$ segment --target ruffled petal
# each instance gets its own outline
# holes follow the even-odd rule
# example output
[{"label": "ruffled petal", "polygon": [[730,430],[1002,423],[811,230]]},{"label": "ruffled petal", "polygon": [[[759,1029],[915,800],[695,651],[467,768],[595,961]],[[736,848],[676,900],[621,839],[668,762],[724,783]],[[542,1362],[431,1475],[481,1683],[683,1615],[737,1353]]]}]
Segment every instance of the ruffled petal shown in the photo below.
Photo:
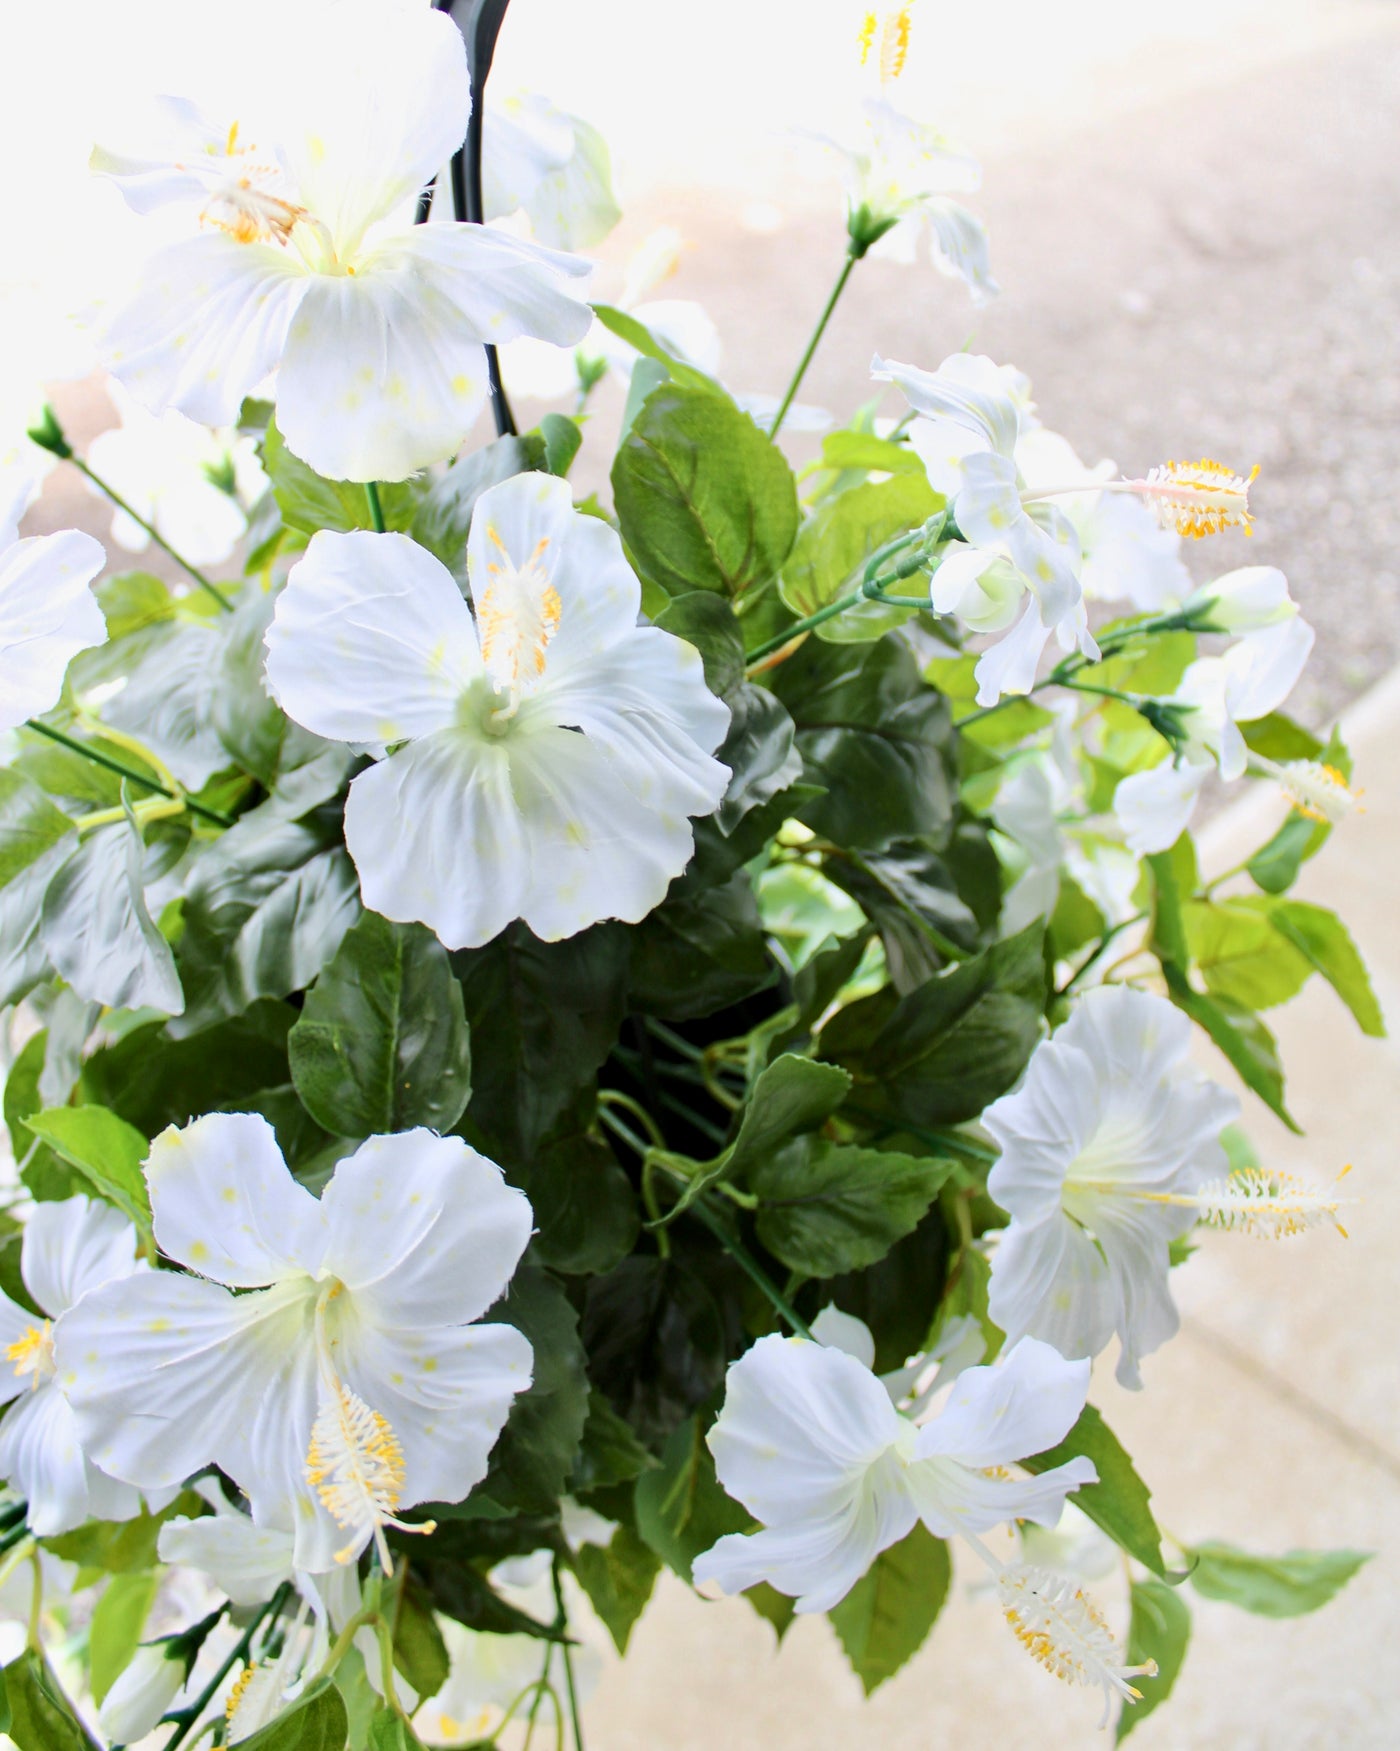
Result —
[{"label": "ruffled petal", "polygon": [[990,1316],[1012,1342],[1030,1335],[1042,1339],[1067,1359],[1093,1358],[1105,1348],[1118,1323],[1118,1300],[1114,1275],[1090,1235],[1065,1215],[1056,1215],[1034,1226],[1013,1225],[1002,1233],[993,1257],[989,1301]]},{"label": "ruffled petal", "polygon": [[1032,1478],[999,1479],[947,1459],[931,1459],[911,1466],[907,1480],[921,1519],[934,1536],[977,1535],[1012,1520],[1030,1520],[1045,1527],[1054,1526],[1061,1518],[1068,1493],[1099,1478],[1093,1462],[1081,1456]]},{"label": "ruffled petal", "polygon": [[89,586],[107,560],[100,543],[78,531],[64,531],[54,535],[20,540],[0,551],[0,731],[16,728],[31,716],[49,709],[58,700],[68,664],[80,651],[103,643],[107,637],[105,619]]},{"label": "ruffled petal", "polygon": [[949,276],[962,279],[968,287],[974,303],[982,305],[1001,290],[991,271],[987,234],[982,222],[960,204],[944,198],[927,200],[924,207],[933,237],[933,257],[936,265]]},{"label": "ruffled petal", "polygon": [[83,1294],[105,1282],[129,1276],[138,1268],[137,1239],[132,1223],[110,1204],[80,1196],[60,1201],[37,1203],[26,1225],[22,1244],[21,1269],[25,1285],[37,1305],[54,1318],[66,1312]]},{"label": "ruffled petal", "polygon": [[1004,371],[985,355],[953,354],[933,373],[876,356],[872,363],[873,378],[895,382],[915,411],[928,417],[944,417],[963,427],[987,447],[1008,458],[1012,455],[1021,421],[1014,401],[1008,393]]},{"label": "ruffled petal", "polygon": [[[28,1502],[28,1525],[38,1536],[50,1536],[76,1528],[99,1512],[103,1518],[124,1519],[137,1514],[141,1505],[137,1490],[101,1477],[84,1457],[74,1415],[58,1388],[48,1384],[22,1396],[0,1419],[0,1472]],[[98,1486],[90,1491],[90,1479]]]},{"label": "ruffled petal", "polygon": [[724,1407],[707,1438],[724,1489],[765,1524],[801,1523],[853,1512],[872,1466],[897,1442],[904,1426],[879,1379],[857,1360],[837,1349],[776,1335],[762,1338],[728,1370]]},{"label": "ruffled petal", "polygon": [[1184,761],[1177,765],[1168,760],[1154,768],[1129,775],[1118,783],[1113,800],[1113,810],[1124,830],[1129,849],[1141,856],[1169,849],[1188,826],[1202,788],[1211,770],[1210,764]]},{"label": "ruffled petal", "polygon": [[320,532],[312,537],[305,556],[291,570],[266,636],[268,686],[290,718],[320,735],[347,742],[379,744],[426,736],[451,724],[459,697],[482,668],[470,612],[450,574],[432,555],[402,534]]},{"label": "ruffled petal", "polygon": [[271,1125],[261,1115],[212,1113],[180,1129],[169,1128],[153,1141],[146,1165],[157,1241],[165,1254],[202,1276],[235,1288],[257,1287],[317,1271],[325,1241],[325,1219],[317,1199],[290,1176]]},{"label": "ruffled petal", "polygon": [[1067,1169],[1099,1127],[1102,1106],[1093,1066],[1063,1029],[1036,1049],[1021,1087],[993,1103],[983,1115],[983,1123],[1002,1153],[988,1177],[988,1194],[1021,1224],[1035,1224],[1059,1208]]},{"label": "ruffled petal", "polygon": [[490,941],[517,916],[531,879],[531,847],[512,787],[511,768],[504,743],[454,729],[441,731],[409,746],[357,776],[350,788],[345,813],[346,844],[358,871],[364,904],[388,919],[424,922],[448,948],[476,947]]},{"label": "ruffled petal", "polygon": [[[174,1485],[211,1462],[222,1465],[250,1495],[266,1473],[302,1468],[314,1410],[303,1415],[305,1431],[288,1411],[297,1403],[293,1386],[306,1357],[315,1357],[310,1318],[315,1301],[302,1288],[279,1288],[235,1297],[217,1284],[169,1272],[149,1272],[92,1290],[56,1323],[54,1333],[58,1382],[75,1410],[83,1445],[94,1462],[112,1475],[148,1490]],[[275,1415],[263,1417],[260,1407],[271,1402]]]},{"label": "ruffled petal", "polygon": [[207,233],[164,248],[148,262],[139,291],[110,321],[99,345],[106,365],[143,406],[157,413],[173,407],[208,426],[232,425],[244,400],[279,362],[298,303],[310,282],[297,259],[270,245],[238,242],[223,234]]},{"label": "ruffled petal", "polygon": [[941,1413],[920,1428],[915,1451],[919,1459],[941,1454],[978,1470],[1013,1463],[1054,1446],[1066,1436],[1085,1406],[1091,1369],[1088,1360],[1068,1361],[1048,1344],[1028,1337],[1015,1344],[995,1365],[968,1368],[956,1380]]},{"label": "ruffled petal", "polygon": [[441,1137],[422,1128],[371,1138],[338,1164],[319,1204],[328,1230],[322,1270],[343,1282],[362,1318],[375,1327],[431,1328],[464,1325],[479,1318],[504,1294],[532,1232],[533,1214],[524,1194],[506,1184],[500,1168],[456,1137]]},{"label": "ruffled petal", "polygon": [[1052,631],[1044,624],[1037,601],[1033,597],[1028,599],[1020,618],[1013,627],[979,656],[975,671],[978,684],[977,701],[982,706],[992,705],[1005,695],[1025,695],[1034,686],[1040,660]]},{"label": "ruffled petal", "polygon": [[201,1569],[236,1606],[255,1606],[264,1603],[279,1585],[292,1577],[293,1538],[290,1531],[260,1527],[242,1513],[228,1512],[197,1519],[175,1518],[160,1528],[157,1550],[162,1561]]},{"label": "ruffled petal", "polygon": [[591,266],[585,259],[512,237],[507,233],[472,224],[429,224],[384,245],[380,254],[406,264],[411,261],[418,277],[454,308],[462,331],[481,343],[499,344],[524,334],[570,348],[584,339],[594,318],[586,299]]}]

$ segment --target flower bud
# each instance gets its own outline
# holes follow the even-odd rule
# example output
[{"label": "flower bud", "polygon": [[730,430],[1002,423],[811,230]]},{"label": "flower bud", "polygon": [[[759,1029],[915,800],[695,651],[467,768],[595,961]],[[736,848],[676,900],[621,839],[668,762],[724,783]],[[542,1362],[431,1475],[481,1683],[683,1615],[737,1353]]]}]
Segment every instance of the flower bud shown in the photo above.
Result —
[{"label": "flower bud", "polygon": [[1183,606],[1185,610],[1208,618],[1210,629],[1230,633],[1250,633],[1281,623],[1296,616],[1299,606],[1291,599],[1285,575],[1276,567],[1255,566],[1237,569],[1196,590]]},{"label": "flower bud", "polygon": [[38,420],[27,432],[27,436],[36,445],[60,459],[71,459],[73,453],[52,407],[45,402]]},{"label": "flower bud", "polygon": [[187,1676],[185,1656],[177,1645],[180,1638],[172,1637],[141,1645],[128,1666],[116,1679],[99,1709],[98,1721],[103,1734],[113,1743],[130,1744],[140,1740],[154,1729],[184,1684]]}]

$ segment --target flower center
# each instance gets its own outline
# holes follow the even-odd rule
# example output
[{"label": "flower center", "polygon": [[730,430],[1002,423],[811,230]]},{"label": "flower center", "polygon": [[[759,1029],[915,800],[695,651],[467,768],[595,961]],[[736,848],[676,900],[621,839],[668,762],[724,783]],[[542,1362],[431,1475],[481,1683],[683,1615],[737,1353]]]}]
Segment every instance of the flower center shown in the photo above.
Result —
[{"label": "flower center", "polygon": [[912,3],[907,4],[881,17],[875,10],[867,11],[863,18],[859,34],[860,65],[864,67],[875,57],[881,84],[885,85],[897,79],[904,69],[910,41],[910,15]]},{"label": "flower center", "polygon": [[1235,526],[1251,533],[1251,517],[1248,507],[1248,490],[1260,471],[1257,463],[1247,478],[1235,475],[1225,464],[1207,458],[1193,463],[1170,461],[1152,470],[1144,481],[1128,483],[1130,487],[1150,502],[1162,525],[1190,538],[1199,538]]},{"label": "flower center", "polygon": [[517,565],[495,527],[488,525],[487,536],[498,557],[487,564],[488,582],[476,605],[483,666],[497,691],[505,696],[508,704],[498,716],[513,717],[523,696],[545,672],[547,647],[558,630],[563,609],[544,560],[551,541],[542,536],[525,563]]},{"label": "flower center", "polygon": [[210,195],[198,218],[204,227],[220,230],[240,243],[268,242],[286,245],[296,224],[310,217],[305,209],[290,199],[289,179],[276,159],[253,144],[239,145],[239,124],[234,121],[221,148],[209,148],[210,163],[199,167],[210,184]]},{"label": "flower center", "polygon": [[13,1364],[13,1371],[16,1377],[31,1375],[30,1390],[36,1390],[54,1377],[56,1370],[50,1320],[44,1319],[40,1324],[29,1326],[21,1337],[6,1348],[6,1355]]}]

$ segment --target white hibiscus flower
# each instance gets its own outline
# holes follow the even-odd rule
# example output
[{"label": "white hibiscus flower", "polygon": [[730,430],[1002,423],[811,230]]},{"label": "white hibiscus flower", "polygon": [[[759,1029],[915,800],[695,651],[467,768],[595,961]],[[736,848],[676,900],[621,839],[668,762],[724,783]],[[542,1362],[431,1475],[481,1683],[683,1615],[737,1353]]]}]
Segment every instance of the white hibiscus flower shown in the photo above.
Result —
[{"label": "white hibiscus flower", "polygon": [[424,6],[347,3],[314,12],[321,28],[264,133],[231,114],[210,118],[185,100],[167,99],[163,114],[169,141],[144,155],[95,152],[94,168],[116,180],[130,205],[140,213],[175,202],[195,209],[202,232],[157,252],[134,299],[109,320],[101,343],[109,369],[154,413],[174,408],[212,427],[233,424],[242,401],[277,366],[277,422],[290,447],[326,477],[397,481],[456,450],[489,392],[482,346],[527,333],[565,346],[582,338],[591,317],[575,283],[588,264],[473,224],[411,224],[416,196],[462,142],[471,106],[463,37],[447,16]]},{"label": "white hibiscus flower", "polygon": [[51,708],[59,699],[68,665],[79,652],[106,641],[104,616],[89,586],[107,559],[100,543],[83,532],[69,530],[42,537],[18,538],[18,524],[32,494],[29,480],[20,479],[9,504],[0,504],[0,731],[14,729],[30,717]]},{"label": "white hibiscus flower", "polygon": [[1168,1244],[1188,1231],[1203,1212],[1198,1194],[1225,1175],[1229,1164],[1219,1135],[1240,1111],[1235,1097],[1190,1067],[1191,1022],[1168,1001],[1127,987],[1096,988],[1078,1001],[1069,1021],[1036,1049],[1021,1087],[990,1106],[981,1120],[1002,1153],[987,1182],[990,1194],[1013,1218],[992,1255],[990,1315],[1012,1343],[1029,1335],[1042,1339],[1068,1358],[1093,1358],[1116,1332],[1122,1346],[1116,1374],[1124,1386],[1140,1387],[1139,1361],[1172,1337],[1180,1324],[1169,1287]]},{"label": "white hibiscus flower", "polygon": [[488,104],[484,130],[483,185],[485,216],[492,220],[524,211],[534,237],[546,244],[568,250],[591,248],[605,238],[622,217],[612,189],[610,154],[605,140],[591,125],[567,113],[539,94],[519,93]]},{"label": "white hibiscus flower", "polygon": [[353,781],[344,826],[366,905],[392,919],[423,921],[451,948],[483,945],[518,917],[545,941],[569,936],[604,918],[638,921],[656,906],[693,853],[691,817],[711,813],[725,793],[729,771],[710,756],[727,731],[729,710],[706,689],[700,657],[692,647],[658,628],[637,626],[641,590],[610,527],[573,509],[566,483],[529,472],[490,488],[476,503],[466,555],[476,618],[443,565],[402,535],[318,533],[291,574],[267,636],[269,685],[289,717],[323,737],[361,744],[405,744]]},{"label": "white hibiscus flower", "polygon": [[64,1394],[66,1383],[55,1359],[57,1338],[65,1319],[88,1291],[147,1270],[137,1257],[135,1232],[130,1222],[110,1205],[82,1197],[37,1204],[25,1227],[21,1250],[21,1274],[30,1296],[43,1313],[38,1318],[0,1292],[0,1342],[12,1371],[0,1374],[0,1401],[9,1403],[0,1422],[0,1475],[28,1500],[28,1525],[44,1537],[76,1528],[89,1519],[126,1520],[142,1509],[138,1491],[99,1470],[84,1454],[75,1417]]},{"label": "white hibiscus flower", "polygon": [[505,1290],[530,1234],[531,1208],[494,1165],[459,1139],[418,1130],[371,1138],[339,1163],[320,1200],[291,1178],[268,1123],[256,1114],[213,1114],[155,1140],[146,1167],[157,1241],[165,1254],[198,1276],[158,1271],[92,1292],[57,1334],[58,1365],[90,1454],[114,1474],[146,1488],[174,1484],[211,1462],[217,1464],[245,1490],[260,1528],[293,1530],[293,1565],[312,1574],[352,1560],[373,1538],[388,1568],[384,1529],[416,1502],[461,1500],[481,1478],[515,1396],[531,1383],[532,1348],[513,1326],[476,1323]]}]

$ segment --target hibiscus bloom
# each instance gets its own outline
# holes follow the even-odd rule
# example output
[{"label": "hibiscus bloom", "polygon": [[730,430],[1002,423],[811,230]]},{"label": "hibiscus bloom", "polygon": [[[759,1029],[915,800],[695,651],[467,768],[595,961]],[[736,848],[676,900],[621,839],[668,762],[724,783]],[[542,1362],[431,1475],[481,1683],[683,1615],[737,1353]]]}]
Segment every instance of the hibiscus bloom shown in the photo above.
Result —
[{"label": "hibiscus bloom", "polygon": [[107,559],[101,544],[85,533],[69,530],[42,537],[18,538],[18,524],[31,492],[28,480],[22,482],[11,504],[0,505],[0,730],[12,729],[58,702],[69,662],[81,651],[106,641],[104,616],[89,586]]}]

